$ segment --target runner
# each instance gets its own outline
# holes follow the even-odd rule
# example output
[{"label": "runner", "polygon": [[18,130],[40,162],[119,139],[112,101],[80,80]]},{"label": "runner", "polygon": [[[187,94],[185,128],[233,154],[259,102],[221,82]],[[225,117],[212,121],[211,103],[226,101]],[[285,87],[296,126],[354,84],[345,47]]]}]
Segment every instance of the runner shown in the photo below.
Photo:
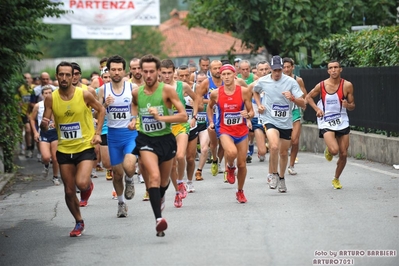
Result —
[{"label": "runner", "polygon": [[[299,149],[299,143],[301,128],[301,112],[300,108],[295,104],[292,111],[293,119],[293,126],[291,138],[291,147],[289,164],[288,169],[288,173],[291,175],[296,175],[297,173],[294,168],[294,164],[295,164],[297,160],[297,156]],[[294,60],[286,57],[287,58],[283,58],[283,72],[284,74],[293,78],[297,81],[303,94],[302,98],[306,98],[307,92],[304,84],[303,79],[292,73],[295,68]]]},{"label": "runner", "polygon": [[[70,233],[71,237],[79,236],[84,232],[85,225],[81,215],[79,205],[86,205],[94,187],[90,177],[92,162],[95,158],[94,145],[101,142],[101,128],[104,120],[105,110],[92,94],[72,85],[73,68],[71,64],[63,61],[56,68],[56,74],[59,85],[59,89],[54,91],[52,95],[47,96],[44,102],[45,109],[40,127],[45,133],[48,129],[53,114],[59,141],[56,156],[60,167],[61,177],[64,184],[65,196],[65,200],[68,207],[76,222],[76,226]],[[91,110],[87,106],[94,108],[99,113],[98,127],[95,132]],[[80,204],[76,194],[76,186],[81,192],[81,202]]]},{"label": "runner", "polygon": [[[334,189],[342,189],[339,179],[345,167],[347,159],[347,152],[349,145],[349,134],[350,130],[349,119],[347,114],[347,110],[352,112],[355,108],[354,95],[354,89],[352,83],[341,78],[342,67],[338,61],[330,61],[327,67],[330,77],[316,85],[307,96],[306,99],[310,106],[315,110],[320,131],[320,137],[323,138],[326,144],[326,148],[324,153],[327,160],[331,161],[335,155],[339,154],[337,165],[334,178],[332,182]],[[320,99],[316,105],[313,98],[320,94]]]},{"label": "runner", "polygon": [[[173,161],[177,148],[176,143],[176,139],[171,132],[171,123],[183,123],[187,121],[187,115],[174,87],[157,80],[160,74],[161,63],[159,59],[151,55],[147,55],[141,58],[140,63],[145,83],[146,84],[133,91],[133,119],[129,125],[129,129],[134,129],[136,125],[136,116],[138,113],[140,120],[140,128],[133,153],[139,156],[139,164],[150,196],[150,200],[156,221],[156,228],[157,236],[161,237],[166,236],[164,232],[167,228],[167,222],[162,216],[161,212],[164,207],[165,201],[165,193],[169,185],[169,177]],[[172,109],[173,105],[178,112],[173,113]]]},{"label": "runner", "polygon": [[[271,63],[272,73],[259,79],[254,88],[254,96],[262,122],[266,127],[266,133],[269,144],[270,155],[269,160],[269,172],[273,173],[269,186],[272,190],[278,186],[278,191],[283,193],[287,191],[284,177],[288,160],[288,150],[291,145],[292,119],[292,111],[293,103],[303,108],[305,107],[305,100],[301,98],[303,94],[300,89],[297,82],[293,79],[287,76],[282,74],[283,63],[281,57],[277,55],[273,57]],[[264,96],[261,103],[260,95],[264,92]]]},{"label": "runner", "polygon": [[[236,198],[239,203],[243,203],[247,202],[243,189],[247,172],[246,165],[246,156],[248,144],[248,127],[252,128],[250,120],[254,115],[251,102],[252,92],[250,89],[236,85],[235,80],[235,69],[231,64],[227,64],[220,67],[220,72],[224,85],[211,92],[210,99],[207,109],[208,118],[210,131],[215,131],[225,152],[225,159],[227,163],[227,179],[230,184],[235,184],[235,160],[237,160],[237,165],[238,169],[237,176],[237,187]],[[213,109],[216,105],[218,111],[214,121]]]},{"label": "runner", "polygon": [[[41,154],[42,163],[44,166],[43,172],[43,177],[47,178],[49,172],[50,160],[51,160],[53,171],[53,176],[52,180],[55,185],[60,185],[60,180],[58,176],[59,170],[56,154],[58,143],[58,139],[57,132],[54,126],[54,119],[50,122],[48,131],[44,132],[40,130],[36,130],[41,123],[43,115],[44,109],[44,101],[42,100],[37,103],[34,107],[30,116],[30,121],[31,125],[34,135],[34,140],[39,143]],[[48,96],[52,94],[52,90],[51,86],[47,85],[42,87],[42,95],[44,99]]]},{"label": "runner", "polygon": [[[137,136],[137,131],[129,129],[128,126],[132,118],[132,92],[137,86],[127,81],[123,81],[126,65],[126,61],[117,54],[108,58],[107,64],[107,68],[110,74],[111,82],[107,83],[100,87],[98,96],[100,100],[105,99],[103,105],[106,109],[108,131],[107,138],[109,153],[113,176],[113,185],[117,195],[118,203],[117,218],[127,217],[127,213],[128,209],[126,204],[125,199],[130,200],[134,197],[135,193],[133,178],[135,171],[136,157],[131,153],[135,147],[135,140]],[[125,189],[123,183],[123,178],[125,172]]]}]

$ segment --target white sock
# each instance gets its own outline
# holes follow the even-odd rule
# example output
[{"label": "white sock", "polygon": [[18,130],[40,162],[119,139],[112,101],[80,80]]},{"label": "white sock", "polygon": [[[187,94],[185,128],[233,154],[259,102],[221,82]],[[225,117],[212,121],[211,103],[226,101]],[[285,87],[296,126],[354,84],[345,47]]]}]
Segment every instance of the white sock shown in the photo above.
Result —
[{"label": "white sock", "polygon": [[117,196],[118,202],[120,203],[124,203],[125,201],[123,193],[121,196]]}]

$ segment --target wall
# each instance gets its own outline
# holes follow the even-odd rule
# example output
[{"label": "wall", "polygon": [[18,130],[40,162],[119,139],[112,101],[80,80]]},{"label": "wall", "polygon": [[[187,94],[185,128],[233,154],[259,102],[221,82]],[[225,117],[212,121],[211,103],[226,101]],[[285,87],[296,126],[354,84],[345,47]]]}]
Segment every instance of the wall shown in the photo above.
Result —
[{"label": "wall", "polygon": [[[350,145],[348,151],[348,156],[355,157],[361,155],[365,159],[390,165],[399,164],[399,138],[391,137],[387,137],[383,135],[371,134],[372,133],[365,134],[365,133],[352,130],[350,134]],[[302,126],[299,146],[300,150],[304,148],[309,152],[324,153],[325,145],[323,139],[319,138],[319,131],[316,125],[310,125],[306,124]]]}]

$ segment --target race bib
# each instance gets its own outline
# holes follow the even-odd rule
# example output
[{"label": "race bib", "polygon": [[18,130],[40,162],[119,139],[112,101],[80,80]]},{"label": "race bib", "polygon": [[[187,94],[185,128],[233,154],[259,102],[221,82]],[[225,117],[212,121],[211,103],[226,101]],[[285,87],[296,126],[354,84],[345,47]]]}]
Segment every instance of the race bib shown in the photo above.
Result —
[{"label": "race bib", "polygon": [[119,121],[124,120],[130,120],[131,115],[130,112],[129,106],[110,106],[108,109],[108,119],[113,120],[117,120]]},{"label": "race bib", "polygon": [[21,97],[23,98],[22,99],[23,103],[30,103],[31,96],[29,95],[25,95]]},{"label": "race bib", "polygon": [[271,116],[274,117],[279,118],[283,118],[288,117],[289,113],[289,105],[283,105],[273,104],[271,110]]},{"label": "race bib", "polygon": [[337,126],[341,124],[342,124],[341,115],[342,114],[330,114],[332,115],[324,116],[324,122],[328,124],[331,127]]},{"label": "race bib", "polygon": [[81,126],[79,122],[75,122],[77,123],[59,124],[60,135],[61,139],[66,140],[73,140],[82,138],[82,135]]},{"label": "race bib", "polygon": [[197,123],[200,124],[204,124],[206,123],[206,119],[207,115],[206,112],[199,112],[197,115]]},{"label": "race bib", "polygon": [[223,120],[225,125],[230,126],[238,125],[239,124],[243,123],[243,118],[240,113],[241,112],[225,112],[224,115]]},{"label": "race bib", "polygon": [[156,120],[153,116],[149,115],[143,115],[142,118],[142,126],[144,127],[139,129],[143,131],[148,133],[160,131],[166,128],[166,126],[165,122],[163,122]]},{"label": "race bib", "polygon": [[263,126],[265,122],[264,123],[263,117],[262,119],[259,115],[258,120],[258,124]]}]

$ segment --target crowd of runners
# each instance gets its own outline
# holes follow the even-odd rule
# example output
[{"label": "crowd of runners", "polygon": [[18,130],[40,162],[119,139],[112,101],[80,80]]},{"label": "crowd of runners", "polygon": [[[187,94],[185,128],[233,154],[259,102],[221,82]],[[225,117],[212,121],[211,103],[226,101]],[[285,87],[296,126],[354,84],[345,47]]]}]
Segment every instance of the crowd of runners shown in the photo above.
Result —
[{"label": "crowd of runners", "polygon": [[18,90],[24,136],[20,154],[33,159],[33,150],[37,147],[37,160],[43,164],[43,176],[47,178],[51,164],[54,185],[64,185],[66,203],[77,224],[70,233],[71,237],[80,236],[85,227],[80,208],[87,206],[98,171],[106,171],[106,179],[112,181],[113,189],[112,194],[117,201],[117,218],[128,216],[127,201],[135,197],[134,176],[137,175],[137,182],[145,184],[146,190],[142,200],[150,201],[155,220],[156,236],[164,236],[168,225],[162,215],[165,205],[165,193],[169,186],[175,191],[174,206],[180,209],[187,194],[195,192],[194,182],[206,180],[203,170],[206,163],[210,163],[211,176],[223,175],[223,182],[236,185],[235,199],[240,203],[247,203],[244,188],[248,166],[256,156],[258,160],[265,163],[265,186],[284,194],[288,191],[284,174],[297,175],[295,164],[298,154],[301,125],[301,114],[305,108],[313,108],[316,113],[321,138],[325,140],[325,158],[330,161],[338,154],[337,166],[332,181],[333,189],[341,189],[340,177],[346,163],[349,140],[349,121],[347,112],[355,109],[352,83],[341,78],[342,66],[336,61],[329,62],[327,68],[329,78],[322,81],[307,93],[304,80],[294,74],[295,63],[291,58],[271,57],[269,61],[252,62],[238,58],[231,63],[227,60],[211,60],[204,55],[198,62],[177,66],[169,59],[160,59],[152,55],[132,59],[128,62],[117,54],[100,60],[99,72],[93,72],[90,79],[83,79],[81,67],[75,62],[60,62],[56,68],[56,81],[51,81],[49,73],[43,72],[36,84],[29,73],[24,73],[25,83]]}]

